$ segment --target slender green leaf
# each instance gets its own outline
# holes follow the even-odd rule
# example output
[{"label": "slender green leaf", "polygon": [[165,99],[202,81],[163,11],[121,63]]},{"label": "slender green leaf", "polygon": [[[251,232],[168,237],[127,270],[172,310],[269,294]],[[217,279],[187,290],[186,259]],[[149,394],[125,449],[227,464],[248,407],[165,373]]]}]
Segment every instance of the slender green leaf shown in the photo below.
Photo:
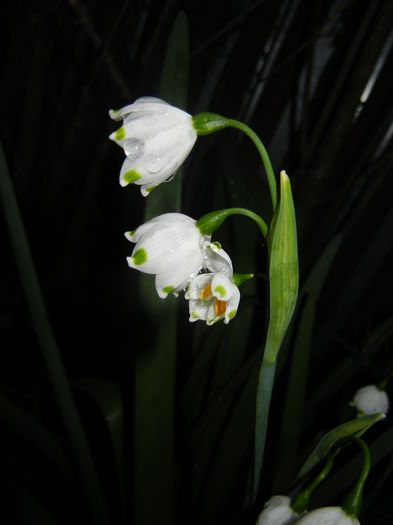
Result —
[{"label": "slender green leaf", "polygon": [[124,411],[122,395],[118,384],[113,381],[100,378],[87,377],[77,381],[75,386],[87,394],[94,402],[97,406],[106,424],[111,441],[116,471],[118,480],[119,499],[122,507],[122,515],[124,523],[126,516],[125,469],[126,463],[125,459],[124,438]]},{"label": "slender green leaf", "polygon": [[69,478],[73,478],[74,474],[70,465],[69,460],[64,449],[56,435],[53,434],[46,428],[18,405],[2,396],[0,396],[0,419],[1,423],[34,446],[39,453],[47,457],[63,474]]},{"label": "slender green leaf", "polygon": [[52,329],[33,260],[13,186],[8,170],[2,147],[0,144],[0,195],[9,232],[20,276],[25,292],[31,318],[39,343],[41,352],[64,423],[83,482],[94,522],[98,524],[105,524],[107,520],[106,502],[93,460],[90,449],[75,403],[56,340]]},{"label": "slender green leaf", "polygon": [[293,201],[289,179],[283,170],[280,175],[280,201],[273,218],[269,231],[268,245],[269,253],[269,293],[270,297],[269,320],[264,352],[259,375],[256,400],[255,451],[253,485],[253,501],[256,501],[263,461],[270,403],[273,386],[277,355],[285,335],[295,307],[298,291],[299,273],[298,262],[296,220]]},{"label": "slender green leaf", "polygon": [[[149,343],[142,344],[136,356],[135,371],[135,428],[134,451],[134,515],[137,524],[172,524],[174,520],[174,498],[175,482],[174,441],[175,379],[177,331],[176,324],[176,299],[171,296],[164,300],[158,298],[154,285],[154,278],[149,275],[141,275],[140,307],[146,316],[146,324],[155,327],[145,336]],[[178,106],[185,106],[188,77],[188,29],[186,16],[182,11],[175,19],[169,40],[163,67],[160,96]],[[146,198],[145,221],[163,213],[179,211],[181,198],[181,173],[177,172],[174,180],[157,188]]]},{"label": "slender green leaf", "polygon": [[312,343],[312,337],[316,305],[322,287],[334,257],[340,245],[342,236],[340,235],[333,238],[321,255],[305,284],[300,295],[307,294],[301,313],[296,334],[285,402],[282,421],[279,444],[280,453],[278,457],[275,472],[275,485],[278,490],[283,489],[291,479],[297,467],[298,450],[301,432],[307,380]]},{"label": "slender green leaf", "polygon": [[316,464],[332,452],[333,448],[344,438],[351,437],[359,437],[365,433],[371,426],[385,417],[382,413],[360,417],[344,423],[336,427],[324,435],[319,442],[300,470],[299,476],[300,478],[307,475]]}]

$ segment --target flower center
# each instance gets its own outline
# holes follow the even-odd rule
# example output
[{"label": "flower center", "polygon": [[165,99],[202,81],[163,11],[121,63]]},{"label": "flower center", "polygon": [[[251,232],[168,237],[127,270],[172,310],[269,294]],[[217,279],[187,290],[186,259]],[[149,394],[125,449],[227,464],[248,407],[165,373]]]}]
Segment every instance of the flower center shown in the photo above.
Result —
[{"label": "flower center", "polygon": [[[226,302],[215,298],[214,307],[215,305],[215,313],[217,317],[218,317],[225,313],[226,309]],[[211,286],[209,283],[207,286],[203,288],[199,297],[200,300],[204,302],[212,298]]]}]

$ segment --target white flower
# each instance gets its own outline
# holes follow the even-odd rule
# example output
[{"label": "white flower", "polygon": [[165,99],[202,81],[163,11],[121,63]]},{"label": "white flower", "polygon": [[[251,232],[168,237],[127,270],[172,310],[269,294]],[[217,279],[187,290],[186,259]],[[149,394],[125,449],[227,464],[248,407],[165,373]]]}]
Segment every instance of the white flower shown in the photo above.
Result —
[{"label": "white flower", "polygon": [[294,512],[290,506],[291,500],[288,496],[272,496],[265,504],[263,511],[259,514],[256,525],[289,525],[295,523],[298,516],[298,514]]},{"label": "white flower", "polygon": [[156,98],[150,97],[138,98],[134,103],[119,110],[110,110],[109,114],[113,120],[123,120],[123,126],[110,135],[110,139],[122,146],[127,157],[123,164],[120,174],[120,185],[125,186],[134,183],[141,186],[141,192],[145,197],[155,187],[171,178],[190,152],[197,138],[197,134],[193,127],[191,115]]},{"label": "white flower", "polygon": [[357,518],[347,515],[341,507],[325,507],[316,509],[308,513],[298,521],[295,523],[298,525],[361,525]]},{"label": "white flower", "polygon": [[377,385],[369,385],[359,389],[356,393],[351,404],[357,408],[359,416],[365,415],[369,415],[381,412],[385,414],[388,412],[389,406],[389,399],[387,393],[383,390],[378,389]]},{"label": "white flower", "polygon": [[129,266],[149,274],[156,274],[155,282],[157,293],[163,299],[170,293],[176,294],[181,290],[185,289],[190,279],[196,275],[203,266],[203,262],[206,244],[209,244],[210,238],[201,234],[194,219],[179,213],[167,213],[154,218],[138,227],[135,231],[125,233],[127,239],[136,244],[131,256],[127,258]]},{"label": "white flower", "polygon": [[220,247],[218,243],[211,243],[206,246],[206,251],[204,265],[209,272],[200,274],[196,276],[190,281],[188,290],[185,296],[189,301],[190,321],[202,320],[207,322],[210,325],[222,319],[227,323],[235,316],[240,299],[240,293],[238,288],[232,281],[233,272],[231,260],[228,254]]}]

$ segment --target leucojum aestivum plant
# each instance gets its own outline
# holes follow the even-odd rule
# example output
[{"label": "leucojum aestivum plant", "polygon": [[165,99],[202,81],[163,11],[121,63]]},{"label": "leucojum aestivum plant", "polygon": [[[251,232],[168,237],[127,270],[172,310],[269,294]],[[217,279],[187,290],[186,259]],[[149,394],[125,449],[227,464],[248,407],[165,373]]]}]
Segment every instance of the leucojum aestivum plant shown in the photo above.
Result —
[{"label": "leucojum aestivum plant", "polygon": [[[155,287],[159,298],[164,299],[171,294],[177,297],[182,294],[189,305],[189,322],[203,321],[210,325],[222,321],[226,324],[233,322],[240,304],[242,283],[254,276],[248,267],[246,273],[235,273],[230,255],[213,236],[228,216],[243,215],[255,222],[267,247],[269,304],[269,314],[256,394],[255,443],[251,501],[256,502],[260,482],[271,395],[273,386],[277,357],[296,305],[299,278],[296,221],[290,181],[285,171],[280,172],[278,193],[276,180],[267,151],[257,134],[242,122],[206,112],[193,116],[156,98],[144,97],[118,110],[110,110],[110,117],[123,123],[109,137],[124,149],[126,157],[120,171],[120,184],[124,187],[131,184],[138,185],[144,198],[163,182],[169,182],[188,155],[200,136],[208,135],[230,127],[238,129],[247,135],[258,149],[266,174],[274,216],[269,224],[258,214],[245,208],[231,208],[209,211],[197,219],[170,210],[125,233],[126,238],[135,246],[127,261],[131,268],[155,276]],[[304,482],[308,483],[316,465],[325,462],[324,468],[306,488],[291,496],[272,496],[258,518],[258,524],[321,523],[357,523],[362,489],[369,469],[368,447],[358,439],[365,458],[365,467],[360,481],[341,507],[328,507],[306,512],[312,490],[323,480],[330,470],[334,455],[341,448],[336,444],[343,438],[355,439],[383,415],[378,414],[364,416],[339,427],[327,435],[311,456],[301,472]]]}]

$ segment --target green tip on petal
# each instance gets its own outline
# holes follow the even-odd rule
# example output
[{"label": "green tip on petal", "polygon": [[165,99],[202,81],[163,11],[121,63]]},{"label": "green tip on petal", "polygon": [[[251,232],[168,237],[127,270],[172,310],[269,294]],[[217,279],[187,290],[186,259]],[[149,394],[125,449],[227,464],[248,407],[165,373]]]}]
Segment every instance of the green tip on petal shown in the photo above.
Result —
[{"label": "green tip on petal", "polygon": [[234,319],[232,318],[236,315],[237,311],[238,310],[233,310],[229,312],[227,317],[228,317],[229,320]]},{"label": "green tip on petal", "polygon": [[133,254],[131,258],[134,265],[138,266],[144,264],[147,260],[147,256],[146,252],[144,248],[140,248]]},{"label": "green tip on petal", "polygon": [[223,285],[219,285],[214,288],[214,292],[218,294],[220,297],[224,297],[226,294],[227,293],[226,290]]},{"label": "green tip on petal", "polygon": [[192,312],[191,315],[192,318],[195,319],[199,319],[200,316],[195,312]]},{"label": "green tip on petal", "polygon": [[113,133],[113,136],[114,140],[120,140],[124,139],[126,135],[124,126],[122,126]]},{"label": "green tip on petal", "polygon": [[128,170],[123,176],[123,181],[127,184],[133,183],[141,178],[141,175],[135,170]]},{"label": "green tip on petal", "polygon": [[148,196],[152,190],[156,188],[159,185],[153,185],[155,186],[147,187],[142,187],[141,190],[143,196]]},{"label": "green tip on petal", "polygon": [[163,293],[169,294],[174,291],[174,286],[167,286],[162,289]]},{"label": "green tip on petal", "polygon": [[221,250],[221,245],[218,241],[214,241],[213,243],[212,241],[212,245],[213,245],[219,250]]}]

